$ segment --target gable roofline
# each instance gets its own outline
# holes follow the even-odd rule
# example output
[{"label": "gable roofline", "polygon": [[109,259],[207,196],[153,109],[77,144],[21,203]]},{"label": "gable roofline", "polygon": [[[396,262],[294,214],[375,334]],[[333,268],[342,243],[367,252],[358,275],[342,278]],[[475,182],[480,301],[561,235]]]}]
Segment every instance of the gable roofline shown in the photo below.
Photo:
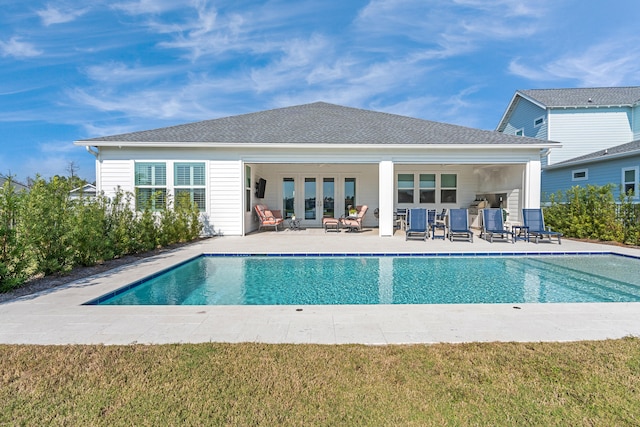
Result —
[{"label": "gable roofline", "polygon": [[139,132],[75,141],[76,145],[87,146],[184,147],[270,147],[285,146],[310,147],[361,146],[372,145],[378,147],[387,146],[391,147],[424,145],[437,146],[475,146],[504,145],[536,147],[556,147],[559,143],[524,137],[503,134],[495,131],[483,130],[387,113],[342,106],[321,102],[312,103],[220,118]]},{"label": "gable roofline", "polygon": [[515,109],[518,102],[518,98],[524,99],[545,110],[547,110],[547,107],[539,102],[535,99],[531,97],[519,90],[516,90],[508,106],[498,124],[495,131],[503,132],[506,126],[511,115]]},{"label": "gable roofline", "polygon": [[600,150],[550,165],[543,168],[546,170],[550,170],[559,169],[581,165],[606,161],[639,155],[640,155],[640,140],[636,140],[634,141],[605,149]]},{"label": "gable roofline", "polygon": [[625,87],[568,88],[552,89],[537,89],[517,90],[497,126],[496,130],[502,132],[516,107],[518,96],[548,111],[558,109],[599,108],[628,107],[632,108],[640,103],[640,86],[627,86]]}]

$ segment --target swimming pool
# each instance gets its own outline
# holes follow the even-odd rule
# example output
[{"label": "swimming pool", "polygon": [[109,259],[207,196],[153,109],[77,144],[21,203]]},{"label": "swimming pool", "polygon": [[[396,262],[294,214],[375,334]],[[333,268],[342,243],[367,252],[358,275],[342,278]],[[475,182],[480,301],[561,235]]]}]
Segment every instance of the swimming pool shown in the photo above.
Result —
[{"label": "swimming pool", "polygon": [[438,256],[422,254],[387,256],[359,255],[343,256],[201,256],[159,274],[128,285],[86,303],[104,305],[329,305],[352,304],[435,304],[597,302],[640,302],[640,259],[612,254],[546,254],[532,255],[516,254],[499,256],[487,254]]}]

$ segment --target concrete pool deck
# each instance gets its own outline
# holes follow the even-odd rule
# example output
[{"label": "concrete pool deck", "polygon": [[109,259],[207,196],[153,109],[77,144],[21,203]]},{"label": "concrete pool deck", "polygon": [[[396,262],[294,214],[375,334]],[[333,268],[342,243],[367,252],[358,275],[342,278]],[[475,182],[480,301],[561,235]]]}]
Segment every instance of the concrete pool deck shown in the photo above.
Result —
[{"label": "concrete pool deck", "polygon": [[298,231],[263,232],[241,237],[215,237],[39,293],[0,303],[0,344],[162,344],[166,343],[239,342],[341,344],[411,344],[507,341],[565,341],[610,339],[640,335],[640,303],[404,305],[276,306],[87,306],[82,304],[108,292],[202,253],[393,253],[532,252],[612,252],[640,257],[640,249],[580,242],[564,239],[561,246],[556,243],[500,242],[489,243],[476,237],[473,243],[439,240],[405,241],[402,231],[391,237],[379,238],[375,229],[359,233],[325,233],[317,228]]}]

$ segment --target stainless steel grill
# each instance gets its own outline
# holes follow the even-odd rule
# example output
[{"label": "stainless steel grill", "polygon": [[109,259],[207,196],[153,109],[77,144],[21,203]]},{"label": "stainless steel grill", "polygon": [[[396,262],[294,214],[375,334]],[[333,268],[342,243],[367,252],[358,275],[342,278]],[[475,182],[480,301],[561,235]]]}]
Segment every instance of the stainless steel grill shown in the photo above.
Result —
[{"label": "stainless steel grill", "polygon": [[470,205],[468,209],[470,215],[477,215],[479,214],[479,210],[482,209],[490,207],[489,202],[485,199],[475,199]]}]

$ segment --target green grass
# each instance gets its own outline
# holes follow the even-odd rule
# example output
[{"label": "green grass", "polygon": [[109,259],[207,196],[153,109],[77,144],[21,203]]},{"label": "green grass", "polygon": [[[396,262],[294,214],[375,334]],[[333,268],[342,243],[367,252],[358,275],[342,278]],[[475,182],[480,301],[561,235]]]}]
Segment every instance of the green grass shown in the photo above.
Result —
[{"label": "green grass", "polygon": [[398,346],[225,344],[100,346],[30,346],[0,345],[0,425],[344,425],[640,425],[640,339],[628,338],[620,340],[567,343],[495,343]]}]

